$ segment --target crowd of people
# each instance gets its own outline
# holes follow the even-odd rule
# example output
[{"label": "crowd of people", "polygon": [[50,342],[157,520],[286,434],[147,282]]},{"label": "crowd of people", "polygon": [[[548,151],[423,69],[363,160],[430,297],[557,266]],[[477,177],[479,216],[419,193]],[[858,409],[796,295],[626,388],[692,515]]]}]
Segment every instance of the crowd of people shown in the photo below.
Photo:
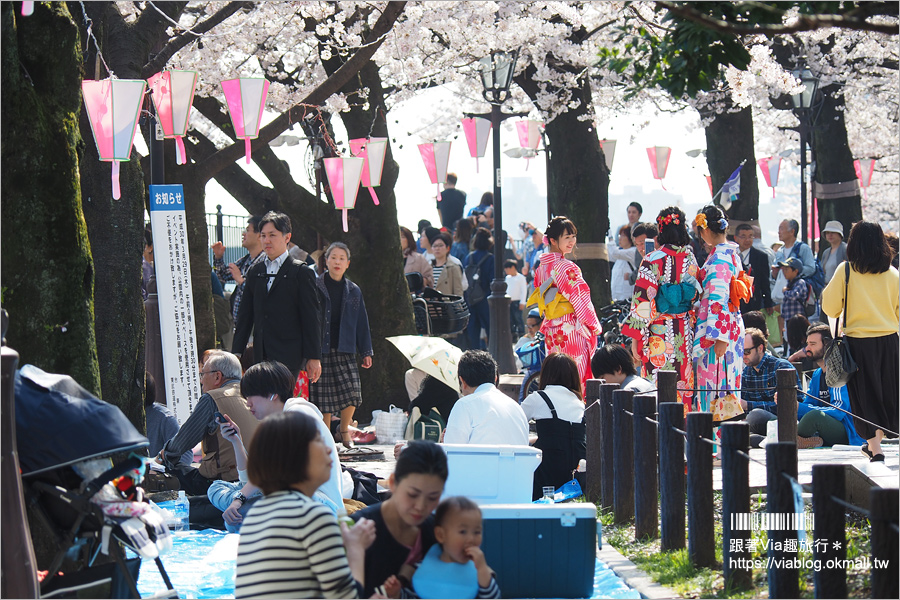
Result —
[{"label": "crowd of people", "polygon": [[[642,221],[643,207],[633,202],[610,250],[612,299],[630,303],[622,328],[627,344],[598,344],[601,328],[588,285],[572,258],[577,242],[577,225],[562,215],[551,219],[544,231],[525,221],[521,248],[502,240],[514,344],[520,348],[542,333],[547,358],[522,370],[540,373],[538,391],[514,399],[500,390],[497,361],[484,350],[490,315],[486,304],[494,271],[492,196],[486,193],[465,218],[465,197],[452,176],[438,204],[442,228],[420,221],[418,235],[400,226],[401,265],[413,290],[426,287],[468,300],[469,328],[451,341],[465,350],[458,362],[458,390],[432,376],[406,377],[411,403],[424,416],[435,408],[447,422],[439,440],[448,444],[536,445],[544,457],[534,476],[533,498],[568,481],[585,454],[585,381],[595,377],[636,393],[654,392],[659,371],[676,371],[683,411],[711,411],[717,421],[743,419],[750,424],[752,445],[761,445],[777,415],[776,371],[795,368],[799,393],[798,447],[855,443],[873,461],[884,460],[881,442],[898,430],[900,291],[895,252],[878,224],[862,221],[854,224],[845,243],[841,223],[829,222],[823,231],[828,245],[817,259],[809,245],[797,240],[798,223],[786,219],[779,227],[780,249],[764,247],[758,227],[743,223],[733,229],[720,206],[707,205],[691,218],[676,206],[664,208],[652,222]],[[236,579],[236,597],[500,597],[498,583],[481,552],[481,511],[467,498],[441,498],[448,473],[446,454],[433,442],[415,441],[400,449],[394,473],[388,479],[389,498],[353,511],[354,475],[340,466],[340,448],[352,448],[351,429],[362,397],[358,367],[373,367],[372,341],[362,290],[345,276],[352,257],[350,247],[337,241],[326,248],[317,271],[313,257],[291,243],[291,222],[284,213],[249,218],[243,242],[247,255],[226,266],[222,244],[213,245],[213,278],[236,284],[226,313],[234,322],[230,348],[205,351],[200,368],[201,395],[181,428],[163,405],[147,403],[151,450],[190,496],[205,496],[221,513],[226,529],[240,533]],[[844,386],[828,387],[826,353],[836,336],[844,336],[859,369]],[[718,399],[731,399],[742,414],[715,416]],[[203,455],[195,468],[191,450],[199,443]],[[152,239],[145,244],[145,262],[152,262]],[[843,330],[826,322],[842,316]],[[354,526],[339,522],[350,511]],[[534,421],[536,440],[530,439],[529,422]]]}]

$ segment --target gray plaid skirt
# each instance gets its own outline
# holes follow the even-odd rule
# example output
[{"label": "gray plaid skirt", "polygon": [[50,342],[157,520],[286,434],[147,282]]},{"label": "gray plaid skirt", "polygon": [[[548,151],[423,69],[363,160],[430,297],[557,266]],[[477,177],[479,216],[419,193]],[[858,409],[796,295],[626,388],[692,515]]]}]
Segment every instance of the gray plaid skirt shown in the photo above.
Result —
[{"label": "gray plaid skirt", "polygon": [[345,408],[352,406],[357,407],[361,404],[361,387],[356,354],[338,352],[332,350],[324,354],[321,362],[322,368],[322,373],[317,383],[310,383],[310,401],[316,405],[322,413],[338,413]]}]

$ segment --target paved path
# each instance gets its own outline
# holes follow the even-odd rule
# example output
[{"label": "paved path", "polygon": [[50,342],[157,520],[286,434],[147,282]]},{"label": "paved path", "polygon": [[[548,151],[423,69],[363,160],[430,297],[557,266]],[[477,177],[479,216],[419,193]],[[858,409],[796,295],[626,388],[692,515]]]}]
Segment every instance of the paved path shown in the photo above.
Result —
[{"label": "paved path", "polygon": [[[798,479],[801,484],[810,484],[812,480],[812,465],[822,463],[851,465],[859,473],[860,485],[865,480],[872,484],[887,488],[896,488],[900,482],[900,455],[897,444],[883,444],[882,448],[885,455],[885,463],[870,463],[858,447],[844,446],[798,450]],[[755,460],[750,462],[749,484],[751,488],[765,488],[767,476],[765,466],[754,461],[765,463],[765,448],[750,449],[750,456]],[[713,474],[714,489],[721,490],[722,484],[722,468],[715,468]]]}]

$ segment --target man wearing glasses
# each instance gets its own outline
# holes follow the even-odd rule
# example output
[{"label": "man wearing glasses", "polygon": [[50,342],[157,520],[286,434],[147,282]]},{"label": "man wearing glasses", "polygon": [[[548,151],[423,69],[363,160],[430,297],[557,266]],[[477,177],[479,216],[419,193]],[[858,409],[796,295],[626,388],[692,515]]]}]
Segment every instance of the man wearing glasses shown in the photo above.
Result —
[{"label": "man wearing glasses", "polygon": [[[767,422],[777,419],[777,410],[775,400],[776,372],[780,369],[794,369],[793,365],[785,359],[776,357],[766,351],[766,338],[760,329],[748,328],[745,334],[743,357],[745,367],[742,374],[741,405],[745,412],[744,418],[750,426],[750,446],[757,447],[766,434]],[[798,373],[797,386],[801,389]]]},{"label": "man wearing glasses", "polygon": [[[190,416],[181,426],[177,434],[165,444],[157,460],[176,476],[187,495],[205,495],[212,482],[216,480],[236,481],[238,477],[235,454],[232,444],[223,438],[215,416],[216,412],[228,414],[244,433],[246,440],[250,440],[258,422],[251,413],[244,398],[240,395],[241,366],[236,356],[224,351],[214,350],[209,352],[200,369],[200,379],[202,395],[196,403]],[[202,457],[198,468],[178,460],[186,451],[192,449],[197,443],[201,443]]]}]

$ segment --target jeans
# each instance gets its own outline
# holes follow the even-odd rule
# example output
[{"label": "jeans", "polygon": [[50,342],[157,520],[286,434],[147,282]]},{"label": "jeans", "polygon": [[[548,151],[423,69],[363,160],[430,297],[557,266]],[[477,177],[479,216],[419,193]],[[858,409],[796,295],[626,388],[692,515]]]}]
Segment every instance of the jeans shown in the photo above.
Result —
[{"label": "jeans", "polygon": [[482,327],[488,332],[490,331],[490,314],[488,300],[485,299],[474,305],[469,307],[470,315],[469,321],[467,327],[467,332],[470,349],[478,349],[485,350],[480,334]]},{"label": "jeans", "polygon": [[[240,482],[214,481],[210,486],[207,494],[211,504],[224,513],[228,508],[244,485]],[[238,511],[244,517],[255,502],[262,497],[262,491],[256,490]],[[337,515],[338,509],[332,500],[318,490],[311,498],[329,507]],[[233,525],[225,521],[226,528],[229,533],[238,533],[241,527],[240,523]]]},{"label": "jeans", "polygon": [[[242,489],[244,484],[240,482],[230,482],[218,480],[213,482],[209,487],[207,494],[211,504],[223,512],[228,509],[238,493]],[[258,490],[249,497],[247,502],[239,509],[239,512],[244,518],[251,505],[262,496],[262,492]],[[241,525],[240,523],[233,525],[225,521],[226,528],[229,533],[238,533]]]},{"label": "jeans", "polygon": [[520,302],[517,299],[510,302],[510,324],[513,342],[517,341],[520,337],[524,335],[525,329],[523,318],[523,314],[519,307]]}]

